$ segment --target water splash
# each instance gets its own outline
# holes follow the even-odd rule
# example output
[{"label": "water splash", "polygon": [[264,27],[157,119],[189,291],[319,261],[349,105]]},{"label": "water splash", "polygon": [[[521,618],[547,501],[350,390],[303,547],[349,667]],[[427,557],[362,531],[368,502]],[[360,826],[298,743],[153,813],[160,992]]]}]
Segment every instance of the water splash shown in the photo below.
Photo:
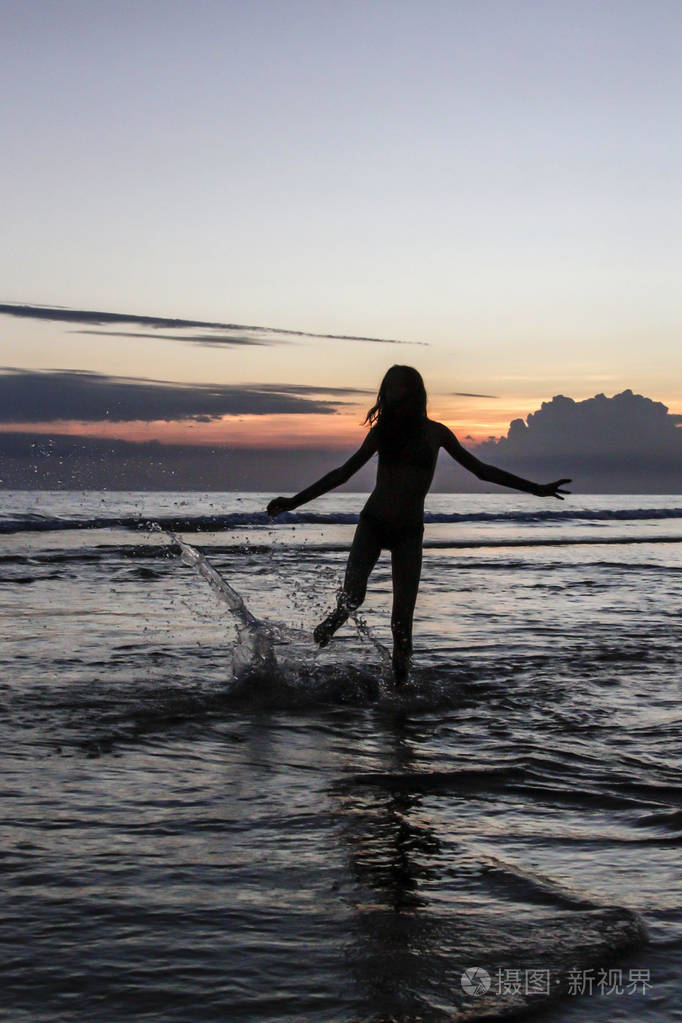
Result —
[{"label": "water splash", "polygon": [[363,617],[356,611],[352,611],[349,616],[362,638],[372,646],[379,656],[382,681],[386,683],[392,682],[393,678],[393,671],[391,654],[385,645],[375,636]]},{"label": "water splash", "polygon": [[[383,685],[393,681],[392,657],[389,651],[383,643],[376,637],[364,618],[360,613],[349,604],[347,595],[334,569],[328,567],[322,569],[320,574],[328,583],[336,585],[335,597],[336,601],[336,606],[344,608],[348,618],[354,625],[360,638],[370,645],[378,656],[380,668],[380,678]],[[333,608],[328,612],[333,615]]]},{"label": "water splash", "polygon": [[[348,664],[336,665],[333,671],[325,670],[323,675],[306,663],[304,647],[309,645],[309,633],[287,627],[282,623],[273,624],[257,618],[247,606],[241,594],[223,577],[200,551],[171,530],[155,522],[149,525],[151,531],[167,535],[180,550],[183,562],[191,567],[202,577],[231,612],[237,629],[237,640],[231,653],[232,659],[231,671],[233,679],[241,683],[258,680],[260,693],[275,682],[292,696],[290,689],[301,684],[307,690],[312,682],[318,696],[328,692],[330,686],[346,699],[376,698],[392,689],[393,672],[390,652],[373,633],[361,615],[354,611],[349,616],[362,639],[372,647],[378,655],[380,667],[378,688],[375,671],[370,678],[366,668],[354,673]],[[279,643],[289,647],[288,655],[276,656],[275,647]]]},{"label": "water splash", "polygon": [[259,671],[276,672],[278,667],[274,649],[274,645],[278,638],[277,632],[266,623],[256,617],[247,607],[242,596],[225,580],[202,553],[169,529],[164,530],[158,523],[152,523],[150,528],[156,532],[166,533],[180,549],[183,562],[196,570],[200,576],[206,580],[222,602],[228,607],[234,618],[237,630],[237,641],[232,652],[232,675],[239,676],[248,670],[255,669]]}]

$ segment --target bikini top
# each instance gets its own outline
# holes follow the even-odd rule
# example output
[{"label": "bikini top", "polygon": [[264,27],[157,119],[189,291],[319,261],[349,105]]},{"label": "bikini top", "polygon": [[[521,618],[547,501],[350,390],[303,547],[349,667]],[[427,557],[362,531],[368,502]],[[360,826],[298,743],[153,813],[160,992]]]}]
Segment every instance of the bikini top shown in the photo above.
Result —
[{"label": "bikini top", "polygon": [[423,435],[409,440],[400,450],[394,452],[379,448],[379,462],[388,465],[398,462],[429,472],[433,469],[435,461],[434,453],[431,446]]}]

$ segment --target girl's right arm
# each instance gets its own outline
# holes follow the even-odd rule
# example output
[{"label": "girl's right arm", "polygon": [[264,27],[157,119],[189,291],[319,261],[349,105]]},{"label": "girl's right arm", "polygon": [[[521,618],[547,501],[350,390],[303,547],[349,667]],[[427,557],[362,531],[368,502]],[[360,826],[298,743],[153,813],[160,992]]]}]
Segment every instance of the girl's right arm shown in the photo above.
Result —
[{"label": "girl's right arm", "polygon": [[269,502],[266,510],[268,515],[272,517],[293,509],[314,499],[346,482],[377,451],[378,443],[374,426],[368,433],[359,449],[342,465],[332,470],[324,476],[291,498],[280,496]]}]

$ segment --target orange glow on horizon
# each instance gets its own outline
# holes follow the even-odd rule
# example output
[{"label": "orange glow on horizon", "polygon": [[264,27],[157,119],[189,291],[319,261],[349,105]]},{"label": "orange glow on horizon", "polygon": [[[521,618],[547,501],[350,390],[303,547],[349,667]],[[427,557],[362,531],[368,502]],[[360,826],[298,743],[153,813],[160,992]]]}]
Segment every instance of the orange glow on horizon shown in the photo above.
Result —
[{"label": "orange glow on horizon", "polygon": [[[367,410],[358,408],[331,415],[251,415],[227,416],[207,422],[185,420],[167,421],[84,422],[80,421],[64,421],[0,424],[0,431],[7,433],[53,434],[139,442],[248,448],[328,448],[351,449],[362,442],[368,428],[361,423]],[[429,408],[429,416],[446,424],[463,443],[478,444],[492,437],[506,436],[510,421],[515,418],[526,418],[529,402],[519,403],[514,408],[483,405],[476,409]]]}]

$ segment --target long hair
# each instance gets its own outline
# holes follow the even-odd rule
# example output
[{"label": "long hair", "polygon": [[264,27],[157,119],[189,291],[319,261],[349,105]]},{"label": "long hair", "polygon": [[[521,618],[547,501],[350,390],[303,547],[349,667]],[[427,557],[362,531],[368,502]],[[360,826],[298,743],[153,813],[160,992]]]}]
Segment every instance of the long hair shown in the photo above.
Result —
[{"label": "long hair", "polygon": [[[368,412],[363,424],[377,427],[380,453],[391,455],[398,454],[409,440],[419,432],[427,415],[427,395],[423,380],[419,372],[411,366],[395,364],[387,371],[380,385],[376,402]],[[387,400],[387,392],[390,384],[399,385],[403,393],[397,401]]]}]

